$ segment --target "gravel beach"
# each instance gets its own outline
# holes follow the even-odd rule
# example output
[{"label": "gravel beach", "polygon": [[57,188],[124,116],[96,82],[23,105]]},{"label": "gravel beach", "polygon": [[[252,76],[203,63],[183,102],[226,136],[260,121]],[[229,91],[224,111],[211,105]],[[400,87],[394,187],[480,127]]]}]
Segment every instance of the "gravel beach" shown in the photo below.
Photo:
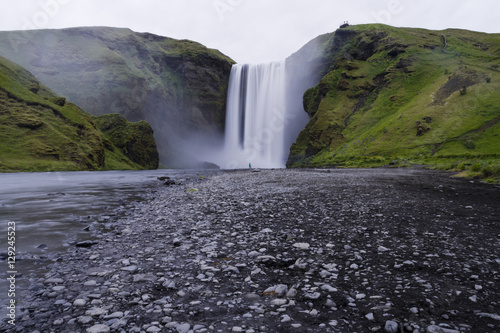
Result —
[{"label": "gravel beach", "polygon": [[126,216],[103,224],[91,241],[73,245],[68,252],[58,254],[45,277],[31,279],[30,286],[18,300],[15,326],[2,321],[0,331],[13,332],[83,332],[94,333],[117,332],[196,332],[426,332],[433,333],[472,332],[500,332],[500,187],[467,180],[450,178],[450,174],[414,168],[403,169],[309,170],[255,170],[225,171],[189,180],[160,182],[144,200],[128,207]]}]

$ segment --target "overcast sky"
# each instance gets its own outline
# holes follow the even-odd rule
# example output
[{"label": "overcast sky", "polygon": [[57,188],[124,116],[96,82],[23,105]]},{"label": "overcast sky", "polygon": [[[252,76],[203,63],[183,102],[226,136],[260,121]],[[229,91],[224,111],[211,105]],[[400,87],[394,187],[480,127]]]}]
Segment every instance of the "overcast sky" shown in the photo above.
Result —
[{"label": "overcast sky", "polygon": [[500,0],[494,0],[347,0],[343,1],[335,0],[65,0],[0,0],[2,10],[0,14],[0,30],[14,30],[44,28],[61,28],[81,26],[101,26],[126,27],[139,32],[149,32],[173,38],[194,40],[212,48],[218,49],[240,63],[258,63],[284,59],[319,34],[335,31],[344,20],[352,24],[383,23],[401,27],[418,27],[432,29],[459,28],[487,32],[500,33]]}]

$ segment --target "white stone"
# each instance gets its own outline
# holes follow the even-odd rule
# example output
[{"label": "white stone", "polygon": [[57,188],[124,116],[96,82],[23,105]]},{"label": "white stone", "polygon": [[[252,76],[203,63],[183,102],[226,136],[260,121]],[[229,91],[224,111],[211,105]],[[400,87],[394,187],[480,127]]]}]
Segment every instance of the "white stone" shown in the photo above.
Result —
[{"label": "white stone", "polygon": [[310,244],[308,243],[294,243],[293,245],[294,247],[302,250],[306,250],[310,248]]},{"label": "white stone", "polygon": [[133,272],[137,270],[137,266],[133,265],[131,266],[127,266],[120,269],[123,271]]},{"label": "white stone", "polygon": [[73,306],[81,307],[86,305],[87,301],[84,299],[77,299],[73,302]]},{"label": "white stone", "polygon": [[285,299],[278,298],[271,301],[272,306],[273,305],[275,305],[279,306],[283,305],[287,303],[287,300]]},{"label": "white stone", "polygon": [[326,278],[332,275],[332,273],[330,273],[330,272],[326,270],[323,270],[319,273],[322,278]]},{"label": "white stone", "polygon": [[288,286],[283,284],[279,284],[281,285],[277,285],[274,291],[278,296],[282,296],[285,295],[288,290]]},{"label": "white stone", "polygon": [[359,300],[366,298],[366,295],[362,293],[356,295],[356,299]]},{"label": "white stone", "polygon": [[324,290],[328,292],[337,292],[338,290],[339,289],[335,288],[328,284],[323,284],[325,285],[321,286],[321,290]]},{"label": "white stone", "polygon": [[109,326],[100,324],[98,324],[86,329],[88,330],[85,331],[88,333],[106,333],[110,332],[110,330]]},{"label": "white stone", "polygon": [[307,293],[303,296],[308,299],[315,300],[319,299],[321,295],[319,292],[315,292],[311,293]]},{"label": "white stone", "polygon": [[384,327],[385,332],[392,333],[397,333],[398,331],[398,324],[396,322],[387,320]]},{"label": "white stone", "polygon": [[374,314],[372,313],[367,313],[369,314],[365,315],[366,318],[371,321],[374,321],[375,317],[374,319]]},{"label": "white stone", "polygon": [[64,280],[60,278],[50,278],[46,280],[45,279],[44,284],[59,284],[64,282]]},{"label": "white stone", "polygon": [[183,323],[185,324],[181,324],[177,326],[176,325],[176,329],[178,333],[188,333],[191,327],[189,323]]},{"label": "white stone", "polygon": [[89,316],[82,316],[78,317],[78,322],[82,324],[87,324],[93,321],[93,318]]},{"label": "white stone", "polygon": [[105,314],[109,311],[102,308],[94,308],[89,310],[88,310],[84,313],[88,316],[97,316]]},{"label": "white stone", "polygon": [[486,313],[477,313],[478,316],[482,317],[486,317],[496,320],[500,321],[500,315],[496,314]]},{"label": "white stone", "polygon": [[380,252],[384,252],[389,251],[389,249],[383,246],[380,246],[376,249]]},{"label": "white stone", "polygon": [[291,317],[288,315],[282,315],[281,320],[282,323],[290,322],[291,321]]},{"label": "white stone", "polygon": [[290,288],[286,295],[286,297],[291,298],[292,298],[296,297],[297,293],[297,290],[294,288]]},{"label": "white stone", "polygon": [[431,325],[427,327],[426,332],[427,333],[460,333],[459,331],[451,329],[449,329],[439,326],[435,325]]},{"label": "white stone", "polygon": [[329,322],[329,325],[334,327],[338,325],[338,321],[337,320],[333,320]]},{"label": "white stone", "polygon": [[120,311],[116,311],[118,312],[115,312],[105,317],[107,319],[122,318],[124,315],[124,313]]}]

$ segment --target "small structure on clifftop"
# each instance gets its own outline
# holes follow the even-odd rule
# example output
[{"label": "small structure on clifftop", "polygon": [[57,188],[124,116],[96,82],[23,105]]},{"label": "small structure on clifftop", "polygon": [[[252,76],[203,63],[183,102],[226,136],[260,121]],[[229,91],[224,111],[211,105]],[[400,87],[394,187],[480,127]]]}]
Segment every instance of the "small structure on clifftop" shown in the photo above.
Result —
[{"label": "small structure on clifftop", "polygon": [[340,25],[341,30],[342,28],[346,28],[350,26],[351,25],[347,22],[349,21],[344,21],[344,23]]}]

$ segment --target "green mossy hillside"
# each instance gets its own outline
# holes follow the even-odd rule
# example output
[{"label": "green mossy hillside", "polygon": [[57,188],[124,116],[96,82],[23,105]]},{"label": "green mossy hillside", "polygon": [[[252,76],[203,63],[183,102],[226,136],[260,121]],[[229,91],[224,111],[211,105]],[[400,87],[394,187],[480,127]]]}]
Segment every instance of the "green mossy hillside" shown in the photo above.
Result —
[{"label": "green mossy hillside", "polygon": [[493,166],[500,157],[500,35],[451,29],[442,31],[391,27],[383,25],[359,25],[338,30],[325,39],[323,46],[324,57],[328,58],[327,71],[318,84],[304,93],[303,103],[310,120],[292,147],[287,165],[291,167],[352,166],[395,164],[404,165],[404,161],[439,164],[450,159],[457,160],[487,159]]},{"label": "green mossy hillside", "polygon": [[[97,128],[94,117],[86,113],[73,103],[66,102],[65,98],[59,97],[43,85],[30,73],[20,66],[0,56],[0,172],[33,171],[101,170],[112,169],[135,169],[154,168],[154,164],[142,165],[125,155],[121,148],[112,143],[106,147],[102,144],[105,133]],[[132,137],[148,136],[149,140],[154,140],[151,132],[144,132],[144,134],[133,134]],[[107,158],[112,152],[115,158]],[[155,147],[153,142],[150,149]],[[156,157],[156,168],[158,162]]]},{"label": "green mossy hillside", "polygon": [[152,128],[146,121],[140,121],[132,123],[126,120],[124,116],[120,114],[109,114],[100,116],[94,118],[96,124],[102,135],[103,144],[106,149],[106,160],[109,166],[120,162],[120,160],[127,161],[123,156],[137,164],[142,168],[147,169],[154,169],[158,168],[159,162],[159,157],[154,138]]},{"label": "green mossy hillside", "polygon": [[52,90],[74,102],[92,115],[119,113],[131,121],[144,120],[152,124],[163,163],[174,166],[173,161],[179,159],[184,153],[181,146],[184,141],[192,139],[194,133],[217,137],[224,130],[226,95],[230,71],[233,61],[218,51],[189,40],[178,40],[147,33],[137,33],[128,29],[101,27],[84,27],[58,30],[40,30],[0,32],[0,54],[26,68]]}]

